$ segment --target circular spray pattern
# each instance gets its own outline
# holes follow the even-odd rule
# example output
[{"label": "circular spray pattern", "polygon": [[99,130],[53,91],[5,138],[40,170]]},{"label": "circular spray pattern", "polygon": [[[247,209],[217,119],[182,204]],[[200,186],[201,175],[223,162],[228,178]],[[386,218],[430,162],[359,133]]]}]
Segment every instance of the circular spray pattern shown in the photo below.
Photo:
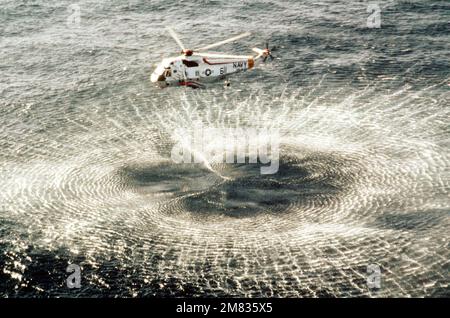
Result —
[{"label": "circular spray pattern", "polygon": [[[7,222],[3,230],[10,239],[3,241],[5,276],[9,285],[19,286],[18,293],[68,294],[63,287],[54,286],[54,280],[61,278],[60,270],[66,262],[77,262],[83,265],[87,287],[82,292],[86,294],[153,295],[229,295],[262,296],[401,295],[440,294],[445,286],[446,241],[445,228],[449,218],[446,211],[445,182],[441,175],[449,161],[439,144],[402,126],[401,120],[385,120],[394,114],[380,111],[377,105],[366,105],[363,110],[349,106],[347,97],[339,103],[313,105],[296,92],[272,98],[270,105],[260,104],[258,95],[248,95],[247,99],[235,99],[233,93],[224,92],[221,103],[216,91],[208,92],[178,92],[181,103],[167,103],[169,114],[163,117],[147,99],[134,101],[131,108],[112,103],[96,116],[78,111],[76,120],[68,121],[64,129],[54,126],[53,140],[38,135],[29,127],[24,127],[22,136],[9,142],[16,151],[29,159],[22,163],[14,162],[11,151],[3,157],[2,172],[4,179],[2,200]],[[279,168],[275,174],[261,175],[261,164],[225,163],[221,162],[178,164],[171,161],[170,154],[175,142],[172,131],[180,126],[189,127],[200,119],[205,125],[231,127],[239,123],[240,127],[276,128],[281,130]],[[366,286],[367,267],[372,263],[383,269],[383,289],[371,290]],[[32,269],[41,266],[50,270],[52,280],[34,283]],[[393,104],[406,102],[410,97],[399,93],[388,100]],[[444,115],[442,109],[440,115],[426,118],[421,129]],[[400,119],[405,113],[398,108],[393,111]],[[28,255],[39,262],[39,266],[27,259]],[[2,134],[7,136],[10,128],[4,126]],[[417,287],[417,278],[427,282]],[[360,105],[355,92],[353,104]]]}]

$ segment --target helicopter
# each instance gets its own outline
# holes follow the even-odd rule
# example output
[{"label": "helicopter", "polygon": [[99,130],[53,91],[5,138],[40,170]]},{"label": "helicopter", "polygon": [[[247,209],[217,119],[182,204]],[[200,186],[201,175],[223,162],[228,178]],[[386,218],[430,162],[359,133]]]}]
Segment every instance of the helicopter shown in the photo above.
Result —
[{"label": "helicopter", "polygon": [[[172,28],[166,27],[170,35],[181,48],[181,55],[175,57],[165,58],[159,63],[154,71],[151,75],[151,82],[162,88],[170,86],[182,86],[194,88],[205,88],[204,83],[224,79],[229,75],[254,68],[256,63],[261,61],[265,62],[269,57],[272,61],[274,58],[270,52],[268,41],[264,49],[252,48],[256,55],[233,55],[212,53],[204,52],[210,49],[232,42],[233,42],[252,34],[248,32],[240,34],[219,42],[195,49],[186,49],[183,43]],[[230,82],[226,80],[225,85],[229,86]]]}]

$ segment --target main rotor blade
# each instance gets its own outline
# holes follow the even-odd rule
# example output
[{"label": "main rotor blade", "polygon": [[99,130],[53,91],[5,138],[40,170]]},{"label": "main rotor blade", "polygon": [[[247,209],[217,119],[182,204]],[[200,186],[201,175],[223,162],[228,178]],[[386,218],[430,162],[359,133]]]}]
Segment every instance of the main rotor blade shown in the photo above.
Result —
[{"label": "main rotor blade", "polygon": [[198,53],[194,52],[193,56],[194,55],[202,57],[210,58],[214,58],[233,59],[248,59],[253,57],[250,55],[233,55],[221,54],[203,53]]},{"label": "main rotor blade", "polygon": [[165,28],[167,29],[169,33],[176,42],[180,47],[183,50],[185,50],[185,47],[181,40],[179,39],[178,35],[174,32],[172,28],[168,27]]},{"label": "main rotor blade", "polygon": [[241,34],[234,37],[230,38],[229,39],[214,43],[215,44],[208,45],[204,47],[193,50],[195,51],[205,51],[205,50],[220,46],[221,45],[235,41],[244,37],[246,37],[250,35],[251,34],[250,32],[246,32],[246,33]]}]

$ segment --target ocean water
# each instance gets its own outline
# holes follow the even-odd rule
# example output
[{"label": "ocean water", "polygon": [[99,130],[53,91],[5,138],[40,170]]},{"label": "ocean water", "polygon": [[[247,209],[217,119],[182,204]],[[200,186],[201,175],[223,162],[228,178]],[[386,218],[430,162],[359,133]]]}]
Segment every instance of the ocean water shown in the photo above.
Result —
[{"label": "ocean water", "polygon": [[[0,297],[123,297],[178,296],[315,297],[449,297],[449,225],[450,5],[448,1],[158,1],[19,1],[1,0],[0,13]],[[164,27],[171,25],[190,48],[205,45],[248,30],[252,36],[216,49],[227,53],[248,54],[253,46],[262,47],[267,39],[276,48],[274,61],[231,78],[231,86],[225,89],[220,82],[202,90],[179,88],[159,89],[151,85],[149,75],[161,58],[176,55],[179,49]],[[262,176],[253,164],[176,164],[171,161],[171,149],[177,141],[172,132],[181,127],[192,133],[196,122],[209,127],[275,129],[280,131],[280,166],[277,174]],[[81,266],[81,288],[67,288],[68,264]],[[380,27],[371,27],[368,9],[370,2],[380,9]],[[374,287],[369,282],[376,268],[380,284]]]}]

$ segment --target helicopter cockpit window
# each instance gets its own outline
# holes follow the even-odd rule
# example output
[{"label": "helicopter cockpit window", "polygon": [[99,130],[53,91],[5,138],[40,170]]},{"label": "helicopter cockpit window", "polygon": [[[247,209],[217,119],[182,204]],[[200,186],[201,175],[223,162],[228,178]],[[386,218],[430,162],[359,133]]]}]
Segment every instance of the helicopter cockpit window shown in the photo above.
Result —
[{"label": "helicopter cockpit window", "polygon": [[171,70],[169,69],[165,69],[163,75],[166,77],[170,77],[171,75]]},{"label": "helicopter cockpit window", "polygon": [[199,66],[197,62],[193,61],[186,60],[182,60],[182,63],[188,67],[197,67]]}]

